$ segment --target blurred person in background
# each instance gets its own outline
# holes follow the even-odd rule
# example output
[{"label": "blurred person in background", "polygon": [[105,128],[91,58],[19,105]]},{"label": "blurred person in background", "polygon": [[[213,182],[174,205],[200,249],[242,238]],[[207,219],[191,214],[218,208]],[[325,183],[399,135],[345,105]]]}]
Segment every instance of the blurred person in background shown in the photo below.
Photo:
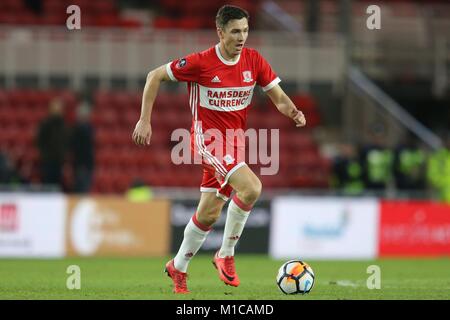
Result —
[{"label": "blurred person in background", "polygon": [[393,180],[393,165],[394,155],[392,150],[386,146],[385,128],[380,124],[374,124],[371,128],[369,134],[369,142],[361,149],[360,156],[360,163],[362,164],[364,181],[366,188],[377,193],[385,191]]},{"label": "blurred person in background", "polygon": [[427,178],[429,183],[439,194],[440,200],[450,204],[450,130],[444,136],[445,145],[441,148],[432,153],[429,158],[427,164]]},{"label": "blurred person in background", "polygon": [[62,171],[68,143],[68,130],[65,123],[63,115],[64,106],[62,102],[59,98],[55,98],[50,103],[48,117],[41,122],[38,129],[36,140],[37,146],[40,154],[41,172],[41,183],[57,186],[61,190],[63,186],[63,176]]},{"label": "blurred person in background", "polygon": [[41,15],[43,12],[43,5],[42,1],[44,0],[23,0],[23,2],[26,6],[27,8],[33,12],[38,15]]},{"label": "blurred person in background", "polygon": [[396,147],[394,155],[394,171],[395,181],[397,189],[404,191],[417,191],[426,189],[425,188],[426,154],[424,150],[420,148],[418,140],[411,134],[408,133],[403,143]]},{"label": "blurred person in background", "polygon": [[133,202],[144,202],[149,201],[153,199],[153,192],[151,187],[147,185],[144,181],[139,178],[135,178],[137,179],[134,179],[129,189],[127,190],[126,195],[127,199]]},{"label": "blurred person in background", "polygon": [[11,181],[13,169],[12,164],[6,154],[0,151],[0,184],[7,184]]},{"label": "blurred person in background", "polygon": [[73,191],[76,193],[88,193],[91,189],[94,166],[94,129],[90,121],[90,106],[85,102],[78,106],[77,111],[77,118],[75,123],[72,128],[70,136],[70,145],[72,156],[74,179],[74,184]]},{"label": "blurred person in background", "polygon": [[359,160],[357,148],[353,144],[347,143],[342,143],[339,147],[339,153],[333,162],[333,168],[331,185],[346,195],[359,195],[363,193],[365,188],[363,177],[363,171]]},{"label": "blurred person in background", "polygon": [[[216,27],[219,43],[204,51],[191,54],[181,59],[177,59],[150,72],[144,88],[140,118],[132,135],[133,141],[138,145],[149,145],[151,137],[151,113],[161,81],[182,81],[188,83],[193,122],[191,134],[191,149],[202,157],[203,179],[200,189],[201,196],[197,211],[190,220],[185,228],[183,240],[176,256],[166,264],[166,272],[173,282],[175,293],[189,293],[186,282],[188,264],[205,241],[213,225],[219,218],[225,203],[231,198],[228,208],[221,248],[215,254],[212,261],[217,270],[220,280],[226,284],[237,287],[240,283],[235,267],[234,257],[235,247],[242,233],[249,215],[261,193],[262,187],[261,181],[243,160],[245,151],[245,141],[240,140],[237,144],[227,139],[227,133],[245,130],[246,119],[254,88],[257,83],[263,89],[280,112],[292,120],[297,127],[303,127],[306,123],[304,115],[294,104],[279,85],[280,80],[266,60],[255,50],[244,46],[248,36],[248,12],[238,7],[226,5],[220,8],[216,17]],[[219,131],[220,135],[212,137],[211,133],[206,133],[210,128]],[[212,143],[213,137],[221,141],[219,150],[215,149],[217,142]],[[237,192],[232,196],[233,191]]]},{"label": "blurred person in background", "polygon": [[1,189],[5,188],[7,190],[15,186],[21,184],[28,182],[19,174],[10,158],[9,158],[7,153],[0,150],[0,185]]}]

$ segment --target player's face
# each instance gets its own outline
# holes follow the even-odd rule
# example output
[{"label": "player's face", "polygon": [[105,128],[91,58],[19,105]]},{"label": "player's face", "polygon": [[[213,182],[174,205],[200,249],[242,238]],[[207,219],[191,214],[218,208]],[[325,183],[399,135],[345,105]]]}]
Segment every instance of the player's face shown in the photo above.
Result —
[{"label": "player's face", "polygon": [[249,27],[248,26],[248,22],[246,18],[243,18],[238,20],[236,19],[230,20],[224,28],[225,29],[218,29],[219,36],[225,50],[228,57],[232,58],[240,54],[247,39]]}]

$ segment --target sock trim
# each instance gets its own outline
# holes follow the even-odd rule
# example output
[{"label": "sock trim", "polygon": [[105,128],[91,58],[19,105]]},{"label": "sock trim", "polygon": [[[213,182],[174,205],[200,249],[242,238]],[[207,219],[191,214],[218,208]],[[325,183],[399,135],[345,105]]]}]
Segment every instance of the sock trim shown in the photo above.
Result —
[{"label": "sock trim", "polygon": [[196,213],[192,216],[192,220],[195,225],[201,230],[205,232],[207,232],[211,230],[212,228],[211,226],[207,226],[203,224],[198,221],[196,215],[198,213]]},{"label": "sock trim", "polygon": [[232,199],[235,204],[242,210],[248,212],[252,210],[253,206],[254,205],[248,205],[242,202],[237,196],[237,194],[235,194]]}]

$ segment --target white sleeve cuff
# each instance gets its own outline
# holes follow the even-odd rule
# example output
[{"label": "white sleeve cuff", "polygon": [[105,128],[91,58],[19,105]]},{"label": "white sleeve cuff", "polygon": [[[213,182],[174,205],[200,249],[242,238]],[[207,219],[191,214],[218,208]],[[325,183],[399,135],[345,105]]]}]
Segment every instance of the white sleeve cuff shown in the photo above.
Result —
[{"label": "white sleeve cuff", "polygon": [[170,62],[166,64],[166,68],[167,74],[168,74],[170,79],[173,81],[177,81],[177,80],[174,76],[170,66],[172,62]]},{"label": "white sleeve cuff", "polygon": [[271,82],[261,89],[265,92],[271,89],[279,83],[281,82],[281,79],[278,77],[276,78]]}]

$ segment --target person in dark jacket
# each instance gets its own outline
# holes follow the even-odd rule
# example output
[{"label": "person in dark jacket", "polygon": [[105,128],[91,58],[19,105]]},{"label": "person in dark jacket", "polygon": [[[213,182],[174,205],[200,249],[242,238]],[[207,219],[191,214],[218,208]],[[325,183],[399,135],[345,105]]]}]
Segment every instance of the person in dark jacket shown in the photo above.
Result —
[{"label": "person in dark jacket", "polygon": [[49,116],[42,121],[39,127],[36,140],[40,155],[41,165],[41,182],[44,184],[50,184],[62,189],[63,185],[63,167],[67,143],[67,129],[63,115],[63,102],[57,98],[52,100],[49,107]]},{"label": "person in dark jacket", "polygon": [[86,104],[81,104],[77,110],[77,120],[72,129],[70,142],[73,162],[74,182],[74,186],[73,191],[76,193],[86,193],[90,191],[94,166],[94,130],[90,120],[90,107]]}]

